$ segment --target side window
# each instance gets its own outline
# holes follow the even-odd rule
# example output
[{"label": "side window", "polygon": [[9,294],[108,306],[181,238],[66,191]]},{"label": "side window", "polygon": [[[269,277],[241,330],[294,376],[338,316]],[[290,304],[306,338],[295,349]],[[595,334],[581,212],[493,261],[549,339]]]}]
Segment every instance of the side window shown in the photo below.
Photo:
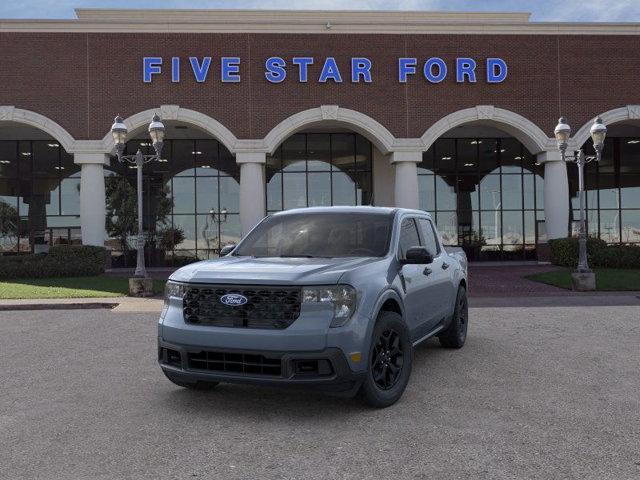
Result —
[{"label": "side window", "polygon": [[405,218],[402,222],[399,243],[399,254],[400,258],[405,258],[406,252],[410,247],[419,246],[421,245],[420,239],[415,221],[413,218]]},{"label": "side window", "polygon": [[427,249],[433,256],[437,256],[440,252],[439,244],[436,238],[436,234],[432,222],[426,219],[420,218],[418,222],[420,226],[422,235],[424,240],[424,244]]}]

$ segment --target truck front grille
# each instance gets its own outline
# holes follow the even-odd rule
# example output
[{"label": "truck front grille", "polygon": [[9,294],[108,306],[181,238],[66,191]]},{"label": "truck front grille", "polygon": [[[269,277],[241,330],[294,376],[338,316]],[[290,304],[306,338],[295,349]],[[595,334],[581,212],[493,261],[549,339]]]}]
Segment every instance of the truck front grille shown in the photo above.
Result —
[{"label": "truck front grille", "polygon": [[256,354],[209,351],[199,351],[201,352],[187,354],[188,366],[189,369],[236,373],[251,375],[281,376],[282,373],[281,358],[268,358],[262,355]]},{"label": "truck front grille", "polygon": [[[188,286],[183,301],[183,309],[185,323],[224,327],[252,328],[265,329],[284,329],[291,325],[299,316],[301,304],[301,291],[300,287],[260,286],[225,286],[208,285],[204,286]],[[223,296],[232,294],[241,295],[247,299],[246,304],[228,305],[221,302]]]}]

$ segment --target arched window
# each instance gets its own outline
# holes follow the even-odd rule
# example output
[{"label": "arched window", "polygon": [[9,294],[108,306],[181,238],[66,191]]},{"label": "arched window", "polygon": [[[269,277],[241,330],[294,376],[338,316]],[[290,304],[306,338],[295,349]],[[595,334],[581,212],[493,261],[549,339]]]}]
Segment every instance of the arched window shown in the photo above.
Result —
[{"label": "arched window", "polygon": [[[143,172],[143,190],[145,230],[151,233],[146,251],[149,265],[178,265],[202,259],[215,258],[224,244],[238,242],[240,237],[239,204],[239,169],[234,157],[222,144],[214,139],[167,139],[162,154],[162,161],[156,161],[145,164]],[[106,174],[107,220],[108,245],[116,252],[116,265],[135,265],[135,259],[132,221],[136,219],[135,202],[126,202],[126,197],[120,194],[125,190],[135,195],[135,167],[128,164],[120,164],[114,156],[111,161],[111,172]],[[149,141],[144,139],[127,142],[126,154],[134,154],[139,147],[146,154],[150,154],[152,149]],[[129,221],[119,218],[117,208],[125,208]]]},{"label": "arched window", "polygon": [[366,205],[371,203],[372,185],[372,145],[366,138],[354,133],[301,133],[293,135],[282,143],[273,155],[267,158],[266,171],[267,212],[272,212],[294,208],[318,206],[343,205]]},{"label": "arched window", "polygon": [[534,257],[537,240],[537,224],[544,220],[542,168],[534,164],[534,158],[516,139],[510,138],[439,138],[424,155],[418,169],[419,179],[420,208],[433,214],[445,244],[463,246],[472,260],[526,259]]},{"label": "arched window", "polygon": [[[585,170],[586,217],[588,233],[612,244],[640,244],[640,137],[637,127],[622,125],[609,126],[610,133],[606,139],[601,161],[588,163]],[[580,215],[579,206],[577,167],[573,164],[567,164],[571,204],[570,217],[572,234],[577,235]],[[587,155],[593,152],[592,143],[590,139],[583,147]]]},{"label": "arched window", "polygon": [[50,246],[60,244],[80,243],[80,167],[73,162],[73,156],[67,153],[56,140],[39,138],[47,138],[42,132],[24,128],[21,132],[33,131],[32,136],[39,139],[0,140],[0,252],[5,254],[14,253],[26,253],[44,251]]}]

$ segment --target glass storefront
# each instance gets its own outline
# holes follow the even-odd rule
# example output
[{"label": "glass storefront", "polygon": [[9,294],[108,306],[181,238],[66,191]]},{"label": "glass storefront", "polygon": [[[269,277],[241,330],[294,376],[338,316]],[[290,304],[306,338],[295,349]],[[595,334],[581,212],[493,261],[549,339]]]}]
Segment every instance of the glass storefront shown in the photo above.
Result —
[{"label": "glass storefront", "polygon": [[372,145],[365,137],[354,133],[302,133],[291,136],[277,149],[273,156],[267,157],[266,172],[266,203],[268,213],[277,211],[303,207],[340,205],[347,206],[370,204],[372,195]]},{"label": "glass storefront", "polygon": [[[239,167],[230,152],[215,139],[182,140],[166,140],[162,154],[163,160],[146,163],[143,172],[143,187],[145,230],[150,231],[146,251],[148,264],[154,266],[182,264],[202,259],[215,258],[224,244],[239,242],[241,230],[239,216]],[[113,156],[110,168],[105,169],[105,183],[107,207],[107,244],[113,251],[113,267],[135,265],[135,236],[137,213],[135,200],[136,170],[132,165],[119,163]],[[153,148],[148,140],[132,140],[126,144],[126,154],[134,154],[139,147],[144,154],[151,154]]]},{"label": "glass storefront", "polygon": [[73,164],[73,156],[68,154],[55,140],[1,140],[0,145],[0,253],[4,254],[37,252],[46,250],[46,246],[65,244],[77,244],[81,243],[80,224],[80,166]]},{"label": "glass storefront", "polygon": [[[585,169],[586,204],[587,229],[590,234],[612,244],[640,243],[640,138],[618,137],[608,137],[605,141],[602,160],[598,163],[590,162]],[[571,200],[570,220],[572,234],[577,235],[579,226],[580,210],[578,191],[578,176],[576,164],[568,164],[569,189]],[[593,151],[591,140],[584,146],[585,152],[590,155]]]},{"label": "glass storefront", "polygon": [[536,246],[544,232],[539,226],[544,220],[543,191],[543,167],[535,164],[535,158],[514,138],[440,138],[423,156],[423,161],[418,165],[420,208],[433,214],[446,245],[462,246],[471,260],[511,260],[535,258]]}]

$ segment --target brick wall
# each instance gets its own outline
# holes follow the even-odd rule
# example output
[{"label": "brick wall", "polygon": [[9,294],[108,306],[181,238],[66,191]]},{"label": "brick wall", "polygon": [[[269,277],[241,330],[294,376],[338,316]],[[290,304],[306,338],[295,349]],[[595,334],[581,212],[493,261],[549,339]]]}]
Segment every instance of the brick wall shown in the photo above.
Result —
[{"label": "brick wall", "polygon": [[[639,38],[635,36],[471,35],[386,35],[218,34],[4,33],[0,33],[0,105],[13,105],[45,115],[63,126],[77,139],[101,139],[107,132],[116,113],[126,116],[164,104],[175,104],[205,113],[221,122],[239,138],[260,138],[283,119],[299,111],[325,104],[333,104],[363,112],[383,124],[397,137],[418,137],[434,122],[451,112],[481,104],[491,104],[523,115],[551,134],[560,113],[567,115],[576,129],[598,113],[629,104],[640,104],[640,69]],[[451,68],[447,79],[438,85],[429,84],[418,72],[406,85],[397,81],[397,58],[401,56],[423,58],[441,56]],[[294,56],[314,56],[317,63],[310,68],[309,83],[298,83],[296,71],[292,70],[282,84],[270,84],[264,77],[264,60],[273,54],[290,60]],[[479,61],[478,84],[456,84],[452,64],[457,56],[471,56]],[[503,57],[509,65],[509,76],[503,84],[485,84],[483,62],[489,56]],[[373,60],[373,84],[349,82],[349,58],[362,55]],[[242,58],[241,70],[242,82],[224,84],[219,81],[220,56],[238,56]],[[326,56],[335,56],[343,74],[343,84],[317,83],[317,75]],[[142,80],[142,59],[145,55],[165,57],[165,72],[146,85]],[[208,81],[198,84],[189,69],[187,56],[213,56]],[[171,83],[169,61],[172,56],[183,57],[181,83]]]}]

